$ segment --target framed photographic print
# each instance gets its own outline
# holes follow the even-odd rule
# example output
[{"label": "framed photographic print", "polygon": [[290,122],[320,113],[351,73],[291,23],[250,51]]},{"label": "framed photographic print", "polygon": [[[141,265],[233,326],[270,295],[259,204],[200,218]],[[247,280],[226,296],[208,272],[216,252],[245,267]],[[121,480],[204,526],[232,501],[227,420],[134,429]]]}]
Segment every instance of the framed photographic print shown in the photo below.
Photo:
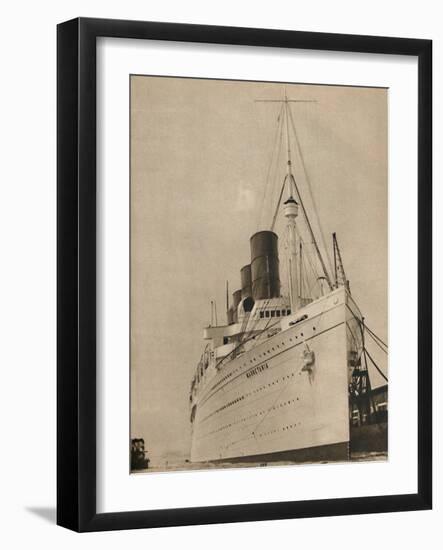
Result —
[{"label": "framed photographic print", "polygon": [[431,41],[425,40],[80,18],[58,26],[58,524],[79,531],[89,531],[429,509],[432,503],[431,136]]}]

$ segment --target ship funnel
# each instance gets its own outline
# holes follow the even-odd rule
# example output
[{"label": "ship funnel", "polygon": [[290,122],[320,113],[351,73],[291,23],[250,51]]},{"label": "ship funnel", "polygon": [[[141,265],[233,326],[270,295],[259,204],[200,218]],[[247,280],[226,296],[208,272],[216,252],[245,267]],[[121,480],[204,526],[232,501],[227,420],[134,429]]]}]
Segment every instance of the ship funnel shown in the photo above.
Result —
[{"label": "ship funnel", "polygon": [[251,265],[249,264],[243,267],[240,272],[241,276],[241,299],[243,300],[247,298],[252,297],[252,286]]},{"label": "ship funnel", "polygon": [[251,253],[251,268],[252,290],[252,296],[254,300],[275,298],[280,296],[279,262],[278,253],[278,237],[273,231],[261,231],[254,234],[250,239]]}]

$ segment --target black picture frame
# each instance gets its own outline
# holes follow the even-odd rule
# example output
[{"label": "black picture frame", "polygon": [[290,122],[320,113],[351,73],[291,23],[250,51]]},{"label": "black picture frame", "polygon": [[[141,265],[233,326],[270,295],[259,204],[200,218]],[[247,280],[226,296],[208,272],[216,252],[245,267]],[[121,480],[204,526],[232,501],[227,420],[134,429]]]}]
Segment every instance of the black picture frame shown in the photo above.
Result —
[{"label": "black picture frame", "polygon": [[[348,35],[152,22],[79,18],[57,25],[57,98],[57,256],[57,424],[57,524],[79,532],[296,518],[430,509],[432,505],[432,184],[432,44],[431,40]],[[418,490],[416,494],[268,503],[111,513],[96,512],[96,318],[96,41],[97,37],[107,37],[306,49],[332,51],[406,55],[418,57],[418,417]]]}]

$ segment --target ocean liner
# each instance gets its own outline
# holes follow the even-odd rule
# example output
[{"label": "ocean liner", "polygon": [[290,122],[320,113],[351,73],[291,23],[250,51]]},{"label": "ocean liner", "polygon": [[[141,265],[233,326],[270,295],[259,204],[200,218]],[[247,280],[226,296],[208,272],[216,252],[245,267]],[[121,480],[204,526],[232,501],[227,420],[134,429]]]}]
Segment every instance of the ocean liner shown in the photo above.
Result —
[{"label": "ocean liner", "polygon": [[[251,462],[337,460],[348,460],[352,423],[352,388],[362,387],[361,365],[364,348],[364,320],[351,294],[336,236],[332,238],[333,260],[328,267],[313,227],[294,172],[292,147],[296,146],[303,165],[302,156],[290,104],[299,100],[288,99],[286,95],[281,101],[277,127],[285,142],[285,172],[280,183],[280,194],[270,226],[253,234],[250,240],[250,262],[240,270],[241,287],[233,293],[232,304],[227,300],[227,322],[224,326],[212,324],[204,329],[205,347],[192,380],[190,392],[190,418],[192,427],[191,462]],[[274,229],[278,216],[283,222],[284,261],[279,261],[279,238]],[[280,272],[285,275],[285,294],[282,289]]]}]

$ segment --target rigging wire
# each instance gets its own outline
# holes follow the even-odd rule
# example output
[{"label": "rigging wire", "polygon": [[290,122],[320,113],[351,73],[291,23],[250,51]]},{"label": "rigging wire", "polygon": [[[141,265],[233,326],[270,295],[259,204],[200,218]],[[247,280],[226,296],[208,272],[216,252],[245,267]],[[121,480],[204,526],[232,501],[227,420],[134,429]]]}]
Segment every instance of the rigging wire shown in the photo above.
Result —
[{"label": "rigging wire", "polygon": [[384,348],[372,334],[368,331],[369,334],[378,347],[386,354],[388,354],[388,353],[387,349]]},{"label": "rigging wire", "polygon": [[274,162],[274,155],[276,152],[275,159],[276,161],[278,159],[279,153],[281,146],[283,131],[283,119],[282,115],[283,109],[283,104],[280,109],[279,113],[277,117],[277,123],[275,133],[273,139],[273,144],[269,161],[267,174],[266,176],[261,203],[258,213],[257,229],[259,229],[262,216],[264,208],[265,200],[267,192],[271,179],[271,175],[272,169]]},{"label": "rigging wire", "polygon": [[[246,330],[248,322],[249,322],[250,312],[245,312],[242,322],[240,333],[242,335],[246,334],[245,330]],[[240,343],[243,338],[240,337]]]},{"label": "rigging wire", "polygon": [[359,319],[354,315],[355,319],[360,323],[364,330],[365,329],[366,329],[373,340],[383,352],[387,354],[389,349],[387,344],[373,331],[367,326],[365,322],[360,319]]},{"label": "rigging wire", "polygon": [[[270,199],[270,203],[271,205],[276,203],[276,199],[275,194],[278,194],[278,187],[277,182],[280,178],[279,173],[279,160],[281,156],[282,152],[283,144],[283,132],[284,126],[282,121],[280,128],[280,133],[278,146],[277,153],[275,160],[274,173],[272,177],[272,181]],[[281,118],[283,119],[283,115]]]},{"label": "rigging wire", "polygon": [[279,196],[274,214],[270,230],[273,231],[279,210],[283,194],[285,186],[286,180],[286,178],[281,187],[280,195]]},{"label": "rigging wire", "polygon": [[[362,335],[363,341],[364,342],[363,332],[365,328],[373,335],[376,336],[382,343],[382,340],[372,331],[370,331],[364,321],[356,316],[355,313],[350,310],[352,315],[354,318],[359,324]],[[383,378],[388,382],[388,378],[387,377],[381,370],[372,357],[369,353],[365,345],[363,344],[364,345],[363,349],[363,353],[367,355],[373,365]],[[383,350],[386,354],[388,352],[384,350]]]},{"label": "rigging wire", "polygon": [[[381,336],[377,336],[374,331],[370,329],[366,323],[361,319],[359,319],[352,311],[352,314],[355,320],[361,325],[362,329],[366,329],[367,330],[374,341],[376,340],[381,344],[387,349],[389,349],[389,346],[379,337]],[[387,354],[386,350],[382,350],[385,351]]]},{"label": "rigging wire", "polygon": [[365,327],[373,338],[374,339],[378,340],[378,342],[382,344],[384,347],[388,349],[388,345],[377,335],[365,324],[367,323],[363,323],[364,329]]},{"label": "rigging wire", "polygon": [[306,292],[309,286],[308,282],[306,280],[306,258],[307,252],[304,247],[302,241],[300,240],[299,250],[300,254],[299,259],[299,295],[300,299],[308,297],[308,293]]},{"label": "rigging wire", "polygon": [[299,199],[303,214],[315,248],[320,262],[322,266],[323,271],[330,290],[334,289],[333,288],[330,277],[319,248],[317,243],[315,239],[314,233],[311,225],[302,199],[295,178],[291,181],[293,181],[298,198]]},{"label": "rigging wire", "polygon": [[305,249],[305,255],[309,264],[311,268],[312,273],[315,279],[317,279],[319,275],[317,270],[311,260],[309,252],[309,249],[306,242],[304,240],[298,228],[296,228],[296,232],[299,239]]},{"label": "rigging wire", "polygon": [[[236,351],[240,349],[242,345],[262,334],[268,327],[269,321],[270,323],[271,318],[269,318],[268,322],[265,326],[258,334],[259,335],[254,335],[247,337],[246,338],[247,331],[243,333],[243,338],[239,341],[237,346],[233,349],[231,353],[221,359],[219,363],[216,364],[216,369],[225,360],[232,354],[235,354]],[[260,319],[258,318],[255,323],[253,328],[249,331],[248,332],[252,332],[254,330],[256,325]],[[270,300],[270,297],[265,303],[266,308]],[[271,326],[274,326],[278,323],[273,323],[275,324]]]},{"label": "rigging wire", "polygon": [[364,352],[370,360],[381,376],[388,382],[388,378],[387,377],[381,370],[375,362],[371,355],[369,353],[367,349],[368,348],[364,348]]},{"label": "rigging wire", "polygon": [[[253,332],[255,329],[257,325],[260,320],[260,316],[254,319],[253,320],[252,326],[248,329],[247,325],[244,328],[245,330],[242,330],[241,338],[239,342],[239,344],[241,344],[245,342],[246,337],[247,333]],[[269,298],[264,302],[263,309],[267,308],[268,304],[269,304],[270,298]],[[248,318],[248,322],[247,324],[249,324],[250,315]],[[243,325],[242,328],[243,329]]]},{"label": "rigging wire", "polygon": [[[242,345],[253,339],[257,336],[260,336],[263,332],[269,328],[272,328],[281,322],[279,320],[275,322],[275,323],[268,327],[267,325],[256,335],[251,336],[245,339],[241,342],[233,349],[231,353],[224,357],[222,357],[218,363],[216,363],[215,367],[217,368],[221,366],[221,364],[229,358],[231,354],[238,350]],[[268,322],[272,319],[270,318]]]},{"label": "rigging wire", "polygon": [[[261,332],[260,331],[259,336],[264,333],[267,329],[270,322],[272,318],[273,317],[269,317],[267,322],[265,326]],[[280,305],[275,305],[273,311],[275,311],[279,306]],[[274,326],[280,322],[278,321],[271,326],[273,326]],[[269,301],[271,300],[270,298]]]},{"label": "rigging wire", "polygon": [[388,345],[373,331],[372,331],[364,321],[356,316],[354,312],[351,311],[352,314],[355,320],[360,324],[362,328],[367,330],[373,338],[374,339],[378,340],[386,349],[388,349]]},{"label": "rigging wire", "polygon": [[309,249],[297,227],[296,229],[297,235],[301,242],[305,251],[304,258],[303,256],[304,263],[307,262],[311,270],[311,276],[313,282],[309,283],[309,276],[306,268],[305,270],[306,280],[306,286],[308,289],[307,295],[309,296],[312,290],[317,283],[319,279],[319,275],[318,271],[311,261],[311,256],[309,252]]},{"label": "rigging wire", "polygon": [[305,177],[310,197],[312,202],[313,208],[317,221],[324,250],[325,250],[329,266],[328,266],[332,274],[332,264],[328,248],[326,245],[326,242],[317,207],[309,177],[301,147],[291,109],[288,109],[292,127],[295,138],[298,153],[300,158],[301,164]]}]

